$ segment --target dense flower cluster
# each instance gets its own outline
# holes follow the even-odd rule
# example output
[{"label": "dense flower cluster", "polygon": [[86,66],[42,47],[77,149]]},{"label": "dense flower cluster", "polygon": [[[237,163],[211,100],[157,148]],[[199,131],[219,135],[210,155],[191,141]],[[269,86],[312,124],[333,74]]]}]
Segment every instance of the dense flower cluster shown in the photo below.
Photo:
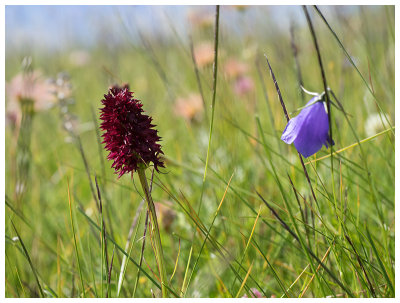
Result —
[{"label": "dense flower cluster", "polygon": [[160,158],[160,154],[162,154],[161,145],[157,143],[161,139],[157,134],[157,130],[154,129],[155,125],[151,124],[152,118],[144,114],[141,102],[133,97],[128,85],[123,86],[125,87],[114,86],[110,88],[108,94],[104,95],[102,102],[104,107],[100,109],[101,113],[101,128],[104,132],[102,136],[104,138],[105,148],[109,151],[108,160],[114,160],[112,166],[121,178],[123,174],[136,171],[138,167],[141,163],[149,165],[152,161],[157,172],[159,167],[164,167],[164,163]]}]

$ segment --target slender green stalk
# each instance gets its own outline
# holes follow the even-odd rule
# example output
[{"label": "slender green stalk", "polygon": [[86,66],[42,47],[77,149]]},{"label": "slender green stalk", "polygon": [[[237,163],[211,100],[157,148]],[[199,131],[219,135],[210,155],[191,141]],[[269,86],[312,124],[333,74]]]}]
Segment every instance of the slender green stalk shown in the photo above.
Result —
[{"label": "slender green stalk", "polygon": [[[315,31],[309,14],[306,6],[303,4],[303,10],[306,17],[307,21],[313,40],[314,45],[317,55],[323,84],[327,106],[329,126],[329,137],[331,142],[333,141],[332,134],[332,123],[331,106],[331,102],[329,102],[329,92],[325,73],[324,69],[321,55]],[[334,200],[335,207],[335,211],[338,217],[337,200],[335,190],[334,170],[333,167],[333,148],[331,143],[330,146],[331,178],[332,192]]]},{"label": "slender green stalk", "polygon": [[370,280],[363,264],[358,253],[349,236],[347,235],[344,236],[352,248],[354,252],[358,262],[364,274],[364,275],[369,287],[369,290],[373,297],[376,298],[376,294],[372,284]]},{"label": "slender green stalk", "polygon": [[[150,212],[146,211],[146,215],[144,227],[143,239],[140,257],[139,266],[141,267],[143,261],[144,249],[145,249],[146,237],[148,222],[149,217],[149,213]],[[132,298],[134,298],[136,293],[137,288],[139,281],[140,275],[140,271],[138,267],[136,279],[133,292],[132,294]],[[133,247],[133,242],[135,241],[132,241],[132,245]],[[136,235],[135,236],[136,238]]]},{"label": "slender green stalk", "polygon": [[[14,270],[11,271],[13,276],[13,280],[18,280],[19,284],[19,285],[23,291],[26,298],[24,288],[21,281],[18,273],[18,269],[16,265],[13,266],[15,269],[16,275],[14,274]],[[5,250],[6,264],[10,269],[12,267],[7,251],[8,250]],[[14,296],[20,297],[20,293],[18,289],[18,285],[14,285],[16,286],[11,288],[14,290]],[[6,295],[7,297],[7,294]]]},{"label": "slender green stalk", "polygon": [[[242,254],[242,256],[240,260],[240,265],[244,263],[243,262],[250,244],[254,234],[255,228],[259,218],[261,210],[261,205],[260,207],[252,229],[248,240],[245,248]],[[236,280],[236,276],[231,284],[231,289],[233,289],[233,285],[234,287]]]},{"label": "slender green stalk", "polygon": [[[133,263],[158,289],[161,289],[161,287],[154,278],[147,273],[142,267],[140,267],[138,263],[114,240],[110,235],[106,234],[106,236],[111,243],[113,243],[120,252],[127,257],[128,257],[129,261]],[[94,222],[83,210],[83,209],[78,207],[78,211],[86,218],[91,225],[92,226],[99,231],[101,231],[101,227]]]},{"label": "slender green stalk", "polygon": [[[255,239],[252,239],[252,243],[257,249],[257,250],[262,256],[267,263],[275,278],[283,292],[286,297],[289,298],[291,297],[288,292],[290,289],[290,287],[288,288],[285,286],[283,282],[279,277],[274,268],[274,267],[268,259],[266,255],[263,253],[261,248]],[[282,294],[281,299],[283,296]]]},{"label": "slender green stalk", "polygon": [[[229,188],[229,186],[233,176],[233,174],[232,174],[225,190],[224,194],[218,207],[214,215],[213,219],[205,237],[205,238],[200,249],[200,251],[196,259],[191,273],[188,281],[187,286],[189,286],[191,279],[195,271],[199,260],[206,243],[208,239],[212,228],[217,217],[219,213],[219,211],[225,198],[227,192]],[[236,282],[236,278],[235,276],[235,280]]]},{"label": "slender green stalk", "polygon": [[[220,256],[222,261],[229,267],[238,279],[242,282],[243,280],[239,275],[230,260],[234,260],[233,263],[238,264],[241,269],[247,272],[243,266],[237,261],[235,259],[228,249],[215,239],[212,235],[207,232],[207,229],[201,220],[197,215],[194,210],[186,200],[186,207],[190,208],[190,213],[183,205],[165,186],[158,178],[159,184],[158,184],[166,194],[168,194],[173,200],[177,202],[188,217],[196,226],[197,230],[205,236],[208,234],[208,241],[216,250]],[[248,278],[255,284],[258,289],[262,290],[262,288],[250,274]],[[244,286],[248,292],[251,288],[246,284]],[[172,290],[169,288],[170,292]]]},{"label": "slender green stalk", "polygon": [[212,135],[213,131],[214,119],[215,108],[216,90],[217,79],[218,63],[218,56],[219,34],[219,12],[220,8],[218,4],[216,7],[215,23],[214,42],[214,56],[213,75],[213,79],[212,102],[212,108],[209,137],[207,152],[205,168],[204,169],[203,184],[202,186],[201,197],[199,205],[198,214],[200,214],[200,210],[201,208],[205,182],[206,180],[207,169],[209,161],[211,142]]},{"label": "slender green stalk", "polygon": [[[87,234],[88,242],[88,252],[90,259],[90,265],[93,283],[93,286],[95,297],[98,297],[98,293],[96,285],[96,281],[93,268],[93,260],[91,250],[91,246],[89,240],[90,239],[89,234]],[[60,292],[60,296],[61,298],[61,294]]]},{"label": "slender green stalk", "polygon": [[[365,84],[368,90],[371,94],[375,101],[375,102],[379,109],[379,113],[382,124],[384,128],[386,128],[383,122],[382,116],[382,114],[392,131],[392,134],[395,135],[393,127],[383,110],[375,94],[369,85],[367,81],[361,73],[359,69],[357,67],[352,58],[344,47],[344,46],[335,32],[331,27],[322,13],[316,5],[314,5],[314,8],[322,19],[330,31],[341,48],[344,52],[347,58],[351,64],[356,70],[359,75]],[[392,142],[389,136],[388,137],[389,139],[391,143],[393,143]]]},{"label": "slender green stalk", "polygon": [[17,267],[15,267],[16,271],[16,275],[18,279],[19,284],[23,292],[25,298],[27,296],[21,280],[20,277],[20,275],[19,275]]},{"label": "slender green stalk", "polygon": [[103,236],[104,230],[104,224],[102,212],[100,213],[101,219],[101,228],[100,232],[101,232],[100,236],[101,242],[101,280],[100,278],[101,286],[100,296],[102,299],[103,295],[103,284],[104,276],[103,278],[104,270],[104,240]]},{"label": "slender green stalk", "polygon": [[189,269],[191,258],[193,250],[193,246],[191,246],[189,253],[187,264],[186,268],[182,285],[181,290],[181,294],[184,298],[185,297],[187,288],[187,280]]},{"label": "slender green stalk", "polygon": [[[308,254],[316,260],[319,264],[344,291],[351,297],[355,297],[354,296],[347,287],[344,286],[339,280],[336,276],[336,275],[331,272],[311,250],[309,247],[305,246],[304,241],[303,241],[296,224],[294,220],[293,214],[289,210],[289,214],[291,218],[296,231],[299,236],[296,235],[289,227],[278,215],[276,212],[261,195],[257,192],[257,193],[261,199],[267,206],[285,229],[298,241]],[[313,265],[311,260],[309,260],[312,268],[315,274],[315,270],[313,269]]]},{"label": "slender green stalk", "polygon": [[[275,180],[281,192],[284,202],[285,208],[287,209],[293,224],[297,233],[297,236],[294,232],[293,234],[298,241],[299,241],[309,260],[311,268],[313,272],[317,277],[317,281],[319,282],[320,288],[324,291],[322,284],[321,279],[317,273],[311,258],[310,253],[307,249],[300,232],[295,221],[284,190],[280,181],[279,177],[273,164],[271,155],[269,150],[265,146],[265,142],[266,142],[265,138],[259,117],[256,117],[256,122],[258,127],[259,133],[264,144],[264,149],[265,151],[272,170],[271,174]],[[264,201],[260,194],[257,193],[260,197]]]},{"label": "slender green stalk", "polygon": [[22,202],[26,194],[28,194],[28,190],[26,190],[30,187],[31,177],[30,179],[31,171],[31,162],[32,158],[31,143],[33,120],[35,115],[34,108],[34,101],[29,98],[23,98],[19,101],[22,114],[17,143],[16,156],[16,164],[15,197],[17,204],[17,209],[20,210],[22,206]]},{"label": "slender green stalk", "polygon": [[[137,234],[139,225],[138,221],[141,217],[141,213],[145,198],[140,203],[132,222],[128,235],[126,244],[125,249],[127,252],[129,250],[129,256],[130,254],[135,240],[131,241],[133,233],[134,228],[136,225],[136,232],[135,230],[134,240]],[[122,260],[120,275],[118,285],[118,298],[120,292],[125,275],[127,264],[127,258],[125,255]],[[148,219],[148,213],[146,210],[145,232],[143,236],[143,240],[141,256],[139,265],[141,266],[142,262],[144,248],[146,231],[147,227]],[[132,296],[133,298],[135,295],[137,286],[140,275],[140,271],[138,268],[134,289]],[[154,169],[152,173],[150,185],[150,194],[152,190],[153,179],[154,175]],[[131,244],[128,243],[132,242]],[[129,246],[130,244],[130,250]]]},{"label": "slender green stalk", "polygon": [[85,297],[86,296],[83,281],[82,271],[81,269],[80,262],[77,245],[75,233],[75,231],[73,219],[71,203],[70,191],[69,187],[69,183],[67,183],[68,187],[68,197],[69,203],[70,217],[72,230],[74,243],[74,246],[77,260],[78,268],[80,276],[82,291],[83,297]]},{"label": "slender green stalk", "polygon": [[106,298],[111,297],[112,297],[111,290],[111,276],[112,272],[113,264],[115,249],[115,245],[114,245],[111,259],[110,263],[110,267],[106,270],[108,270],[107,275],[107,285],[106,294]]},{"label": "slender green stalk", "polygon": [[[105,262],[105,268],[107,273],[109,269],[109,267],[108,254],[106,234],[106,226],[104,221],[103,208],[102,200],[99,187],[98,184],[96,174],[95,177],[95,182],[97,191],[97,195],[99,203],[99,210],[101,218],[101,247],[102,253],[101,257],[102,267],[102,281],[101,279],[102,284],[101,284],[103,287],[103,262]],[[108,293],[106,290],[106,297],[108,297]],[[101,295],[103,296],[103,291],[101,291]],[[107,288],[108,290],[108,285]]]},{"label": "slender green stalk", "polygon": [[373,241],[370,233],[368,227],[366,229],[366,233],[369,241],[371,245],[373,252],[376,257],[378,261],[378,263],[381,269],[381,271],[384,276],[391,291],[393,296],[395,295],[395,290],[392,282],[390,278],[389,277],[388,272],[381,259],[375,245]]},{"label": "slender green stalk", "polygon": [[[344,115],[345,118],[356,140],[360,150],[361,156],[362,161],[363,161],[365,171],[367,172],[367,180],[369,185],[372,202],[373,202],[378,214],[382,226],[384,226],[384,220],[382,210],[382,208],[378,202],[378,200],[375,191],[376,191],[375,186],[372,179],[370,171],[365,152],[361,144],[361,142],[356,132],[347,115]],[[331,93],[333,97],[337,102],[339,106],[343,109],[342,105],[336,97],[332,90]],[[386,234],[386,230],[384,227],[383,230],[384,234]],[[394,128],[390,130],[394,131]]]},{"label": "slender green stalk", "polygon": [[[194,52],[193,41],[192,36],[189,36],[191,56],[193,64],[196,77],[196,79],[198,87],[202,100],[204,108],[205,110],[207,107],[204,95],[199,72],[198,66],[195,57]],[[209,121],[207,109],[203,112],[205,113],[205,117],[207,122]]]},{"label": "slender green stalk", "polygon": [[[288,113],[280,91],[280,89],[274,74],[272,68],[266,55],[264,54],[265,57],[269,68],[270,72],[272,78],[279,98],[280,103],[286,118],[287,122],[289,122],[290,118],[289,114]],[[314,192],[313,186],[312,186],[310,177],[306,168],[302,157],[300,153],[298,151],[298,156],[300,161],[306,178],[310,188],[313,198],[317,205],[319,211],[320,211],[318,202],[316,196]]]},{"label": "slender green stalk", "polygon": [[298,58],[298,46],[296,45],[295,38],[295,26],[293,22],[291,22],[290,27],[291,48],[293,54],[296,72],[297,79],[299,86],[298,90],[300,91],[303,103],[301,104],[304,104],[306,100],[305,99],[305,94],[302,88],[304,85],[300,66]]},{"label": "slender green stalk", "polygon": [[26,258],[28,261],[32,271],[35,277],[36,282],[40,292],[41,297],[45,297],[43,290],[39,281],[38,275],[34,267],[31,259],[26,248],[24,243],[15,226],[12,220],[10,220],[10,221],[15,232],[20,242],[24,253]]},{"label": "slender green stalk", "polygon": [[167,285],[167,280],[164,262],[164,259],[160,235],[154,203],[150,194],[149,188],[146,177],[145,173],[145,169],[142,167],[137,170],[142,188],[145,195],[145,198],[147,202],[149,211],[151,216],[152,228],[153,233],[155,240],[154,252],[156,256],[158,263],[161,281],[161,285],[162,295],[164,298],[168,297],[168,292],[166,287]]},{"label": "slender green stalk", "polygon": [[260,60],[257,58],[255,66],[256,66],[257,72],[260,82],[262,88],[266,103],[268,111],[270,121],[272,129],[276,138],[278,147],[280,152],[281,153],[282,153],[280,141],[280,137],[277,130],[275,126],[275,121],[274,116],[268,95],[266,85],[265,85],[262,73],[260,64]]}]

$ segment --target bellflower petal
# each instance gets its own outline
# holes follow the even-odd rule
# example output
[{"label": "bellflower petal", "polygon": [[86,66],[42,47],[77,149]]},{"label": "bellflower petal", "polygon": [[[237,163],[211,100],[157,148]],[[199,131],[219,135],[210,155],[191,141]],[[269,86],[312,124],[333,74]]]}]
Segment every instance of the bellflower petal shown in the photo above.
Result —
[{"label": "bellflower petal", "polygon": [[289,120],[288,124],[287,124],[283,133],[281,137],[281,140],[288,144],[292,144],[297,137],[301,129],[301,126],[303,121],[298,119],[299,116],[297,116]]},{"label": "bellflower petal", "polygon": [[299,115],[289,120],[289,121],[282,135],[281,140],[288,144],[294,143],[295,148],[305,157],[308,157],[314,154],[322,148],[322,145],[328,146],[328,144],[333,144],[335,143],[329,139],[329,121],[328,116],[325,110],[325,107],[322,101],[316,101],[320,96],[316,96],[307,103],[306,107],[302,109]]}]

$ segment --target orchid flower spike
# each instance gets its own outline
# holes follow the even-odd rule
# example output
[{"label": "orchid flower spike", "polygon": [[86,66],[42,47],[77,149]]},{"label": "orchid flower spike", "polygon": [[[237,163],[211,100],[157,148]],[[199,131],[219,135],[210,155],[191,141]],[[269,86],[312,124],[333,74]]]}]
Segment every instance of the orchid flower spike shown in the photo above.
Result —
[{"label": "orchid flower spike", "polygon": [[152,118],[145,114],[140,100],[133,98],[133,93],[129,89],[129,84],[122,87],[116,85],[109,89],[108,93],[104,95],[104,99],[101,101],[104,107],[100,109],[101,113],[100,119],[102,119],[101,128],[104,132],[102,136],[104,138],[105,148],[110,152],[107,158],[114,161],[112,166],[120,177],[126,173],[133,173],[142,165],[148,166],[152,162],[155,168],[158,172],[160,167],[164,167],[164,163],[161,157],[163,153],[159,142],[161,138],[152,123]]}]

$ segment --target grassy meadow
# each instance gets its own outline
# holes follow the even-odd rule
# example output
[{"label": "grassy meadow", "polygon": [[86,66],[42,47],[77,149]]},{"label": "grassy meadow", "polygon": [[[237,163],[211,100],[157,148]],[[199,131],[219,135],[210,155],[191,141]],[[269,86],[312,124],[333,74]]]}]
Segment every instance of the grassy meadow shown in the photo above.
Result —
[{"label": "grassy meadow", "polygon": [[[289,115],[293,118],[312,97],[300,90],[300,83],[309,91],[321,93],[324,87],[317,51],[302,6],[297,7],[299,15],[282,14],[281,18],[292,25],[291,29],[280,26],[269,7],[220,7],[218,29],[216,25],[216,8],[192,7],[186,21],[187,35],[181,35],[172,18],[160,24],[174,34],[165,38],[117,17],[97,43],[85,49],[77,44],[58,52],[30,51],[28,47],[6,52],[5,204],[5,297],[161,297],[160,275],[153,248],[154,234],[137,174],[126,174],[119,179],[112,168],[101,138],[99,111],[101,100],[111,85],[128,83],[136,98],[142,101],[145,112],[152,117],[160,136],[165,164],[160,173],[146,170],[158,216],[170,297],[394,297],[395,293],[395,138],[394,134],[395,74],[394,6],[340,8],[330,7],[307,7],[315,32],[327,84],[334,94],[330,110],[332,134],[335,144],[332,149],[324,147],[311,157],[302,158],[293,145],[286,145],[280,138],[287,122],[265,55],[268,59]],[[33,85],[42,87],[18,94],[22,84],[12,79],[37,73],[41,74]],[[124,43],[112,44],[115,33],[125,37]],[[217,70],[213,69],[217,49]],[[228,23],[234,15],[235,25]]]}]

